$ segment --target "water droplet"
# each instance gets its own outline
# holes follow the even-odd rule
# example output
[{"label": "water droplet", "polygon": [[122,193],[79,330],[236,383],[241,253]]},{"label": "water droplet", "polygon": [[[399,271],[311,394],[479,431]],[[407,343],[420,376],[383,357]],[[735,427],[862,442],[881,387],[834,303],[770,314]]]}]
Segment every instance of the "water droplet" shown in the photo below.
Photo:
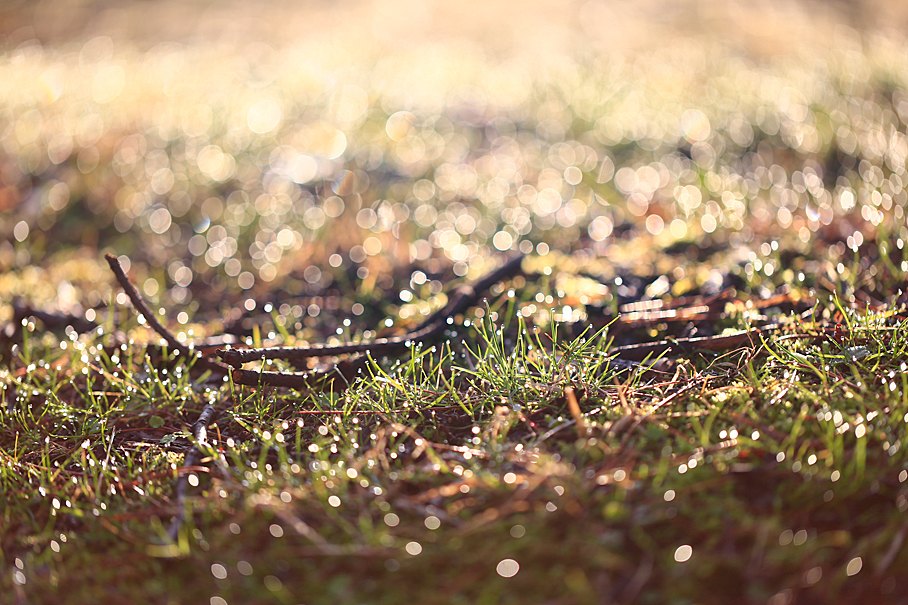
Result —
[{"label": "water droplet", "polygon": [[692,554],[692,547],[689,545],[680,545],[675,551],[674,556],[674,560],[679,563],[683,563],[687,561],[691,558]]},{"label": "water droplet", "polygon": [[226,579],[227,575],[227,570],[225,566],[219,563],[213,563],[211,566],[211,572],[214,577],[218,579]]},{"label": "water droplet", "polygon": [[405,549],[407,553],[413,556],[419,555],[422,551],[422,547],[421,544],[415,541],[407,542]]},{"label": "water droplet", "polygon": [[519,571],[519,563],[513,559],[506,558],[499,562],[496,567],[496,571],[501,577],[510,578],[516,575]]},{"label": "water droplet", "polygon": [[855,557],[849,561],[846,567],[846,573],[849,577],[853,576],[857,574],[861,571],[863,564],[861,557]]}]

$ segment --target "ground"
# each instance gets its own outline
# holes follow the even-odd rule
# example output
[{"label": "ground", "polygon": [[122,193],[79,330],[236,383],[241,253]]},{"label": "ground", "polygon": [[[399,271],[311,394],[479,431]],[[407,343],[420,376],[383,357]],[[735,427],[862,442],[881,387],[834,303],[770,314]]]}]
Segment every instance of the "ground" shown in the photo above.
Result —
[{"label": "ground", "polygon": [[908,420],[908,335],[905,320],[908,76],[899,26],[907,17],[898,3],[555,3],[540,1],[515,5],[353,2],[340,4],[144,2],[9,3],[1,8],[0,222],[0,589],[15,603],[436,603],[885,603],[905,600],[908,460],[901,447]]}]

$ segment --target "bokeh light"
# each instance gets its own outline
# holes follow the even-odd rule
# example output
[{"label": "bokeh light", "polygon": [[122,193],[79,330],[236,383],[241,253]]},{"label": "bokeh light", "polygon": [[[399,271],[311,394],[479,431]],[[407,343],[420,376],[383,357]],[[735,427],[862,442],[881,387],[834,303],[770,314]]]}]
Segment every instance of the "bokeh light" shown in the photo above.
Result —
[{"label": "bokeh light", "polygon": [[507,558],[499,562],[496,567],[496,571],[501,577],[506,578],[514,577],[519,571],[520,567],[519,563],[513,559]]},{"label": "bokeh light", "polygon": [[674,560],[679,563],[683,563],[688,561],[692,557],[693,551],[691,545],[682,545],[677,547],[674,553]]},{"label": "bokeh light", "polygon": [[[9,85],[0,97],[2,161],[0,267],[22,267],[74,245],[112,250],[135,259],[166,301],[190,305],[225,292],[261,292],[281,286],[299,295],[330,285],[336,268],[381,290],[390,269],[415,263],[434,273],[447,266],[455,277],[481,273],[496,253],[524,250],[586,251],[614,259],[617,245],[723,247],[739,251],[747,279],[771,275],[780,267],[757,252],[765,242],[779,241],[785,250],[828,250],[836,256],[883,236],[906,240],[908,84],[902,47],[882,37],[864,39],[845,25],[816,36],[810,47],[783,45],[770,57],[759,54],[742,6],[725,32],[652,42],[645,27],[619,52],[588,27],[561,24],[593,52],[578,62],[569,40],[547,24],[516,30],[509,57],[490,51],[490,41],[408,45],[379,28],[387,19],[367,11],[358,17],[370,27],[342,43],[332,34],[297,40],[272,31],[260,41],[251,36],[256,19],[246,21],[242,44],[199,44],[163,32],[150,44],[111,29],[75,35],[53,19],[7,38],[0,74]],[[432,32],[444,8],[429,2],[423,13]],[[581,14],[604,15],[603,2],[588,0]],[[646,23],[637,7],[620,16],[628,23]],[[137,33],[147,26],[124,8]],[[554,33],[542,48],[534,31]],[[471,33],[471,23],[444,22]]]}]

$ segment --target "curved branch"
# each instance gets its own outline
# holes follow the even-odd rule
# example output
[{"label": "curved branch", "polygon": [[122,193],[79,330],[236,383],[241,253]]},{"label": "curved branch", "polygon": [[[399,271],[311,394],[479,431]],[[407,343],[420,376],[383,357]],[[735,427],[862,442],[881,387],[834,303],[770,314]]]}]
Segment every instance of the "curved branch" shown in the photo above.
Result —
[{"label": "curved branch", "polygon": [[178,341],[171,332],[159,322],[155,315],[149,308],[124,271],[118,258],[111,254],[106,254],[105,257],[118,282],[136,310],[145,320],[153,330],[157,333],[166,341],[168,345],[182,357],[195,360],[197,366],[222,375],[226,374],[231,370],[219,362],[205,357]]},{"label": "curved branch", "polygon": [[411,343],[430,340],[440,336],[449,325],[448,321],[476,303],[481,295],[499,281],[515,275],[520,271],[523,254],[510,259],[501,267],[485,276],[473,284],[464,285],[455,290],[446,306],[431,316],[414,330],[404,335],[358,343],[347,343],[339,345],[317,345],[297,348],[293,347],[277,347],[250,349],[220,349],[216,352],[222,360],[236,369],[245,363],[265,359],[281,359],[289,361],[299,361],[314,357],[325,357],[356,353],[384,352],[408,348]]}]

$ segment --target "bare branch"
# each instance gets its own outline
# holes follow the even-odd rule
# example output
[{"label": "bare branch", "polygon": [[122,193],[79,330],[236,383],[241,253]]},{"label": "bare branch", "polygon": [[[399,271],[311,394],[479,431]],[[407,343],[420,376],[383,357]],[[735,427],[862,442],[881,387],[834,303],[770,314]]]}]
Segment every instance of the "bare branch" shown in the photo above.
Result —
[{"label": "bare branch", "polygon": [[292,347],[279,347],[248,349],[221,349],[216,352],[226,363],[236,368],[247,362],[265,359],[281,359],[289,361],[299,361],[314,357],[327,357],[354,353],[385,352],[407,348],[412,343],[428,341],[441,335],[448,326],[448,320],[465,311],[477,302],[480,296],[496,283],[519,272],[524,255],[519,255],[509,260],[501,267],[485,276],[474,284],[463,286],[454,291],[448,304],[442,309],[434,314],[414,330],[401,336],[379,339],[358,343],[348,343],[333,346],[319,345],[298,348]]},{"label": "bare branch", "polygon": [[177,340],[171,332],[159,322],[154,313],[150,310],[138,291],[130,281],[123,269],[118,258],[111,254],[106,254],[105,257],[118,282],[136,310],[152,328],[158,334],[166,341],[168,345],[182,357],[196,360],[196,366],[223,375],[229,373],[229,368],[217,361],[204,357]]}]

